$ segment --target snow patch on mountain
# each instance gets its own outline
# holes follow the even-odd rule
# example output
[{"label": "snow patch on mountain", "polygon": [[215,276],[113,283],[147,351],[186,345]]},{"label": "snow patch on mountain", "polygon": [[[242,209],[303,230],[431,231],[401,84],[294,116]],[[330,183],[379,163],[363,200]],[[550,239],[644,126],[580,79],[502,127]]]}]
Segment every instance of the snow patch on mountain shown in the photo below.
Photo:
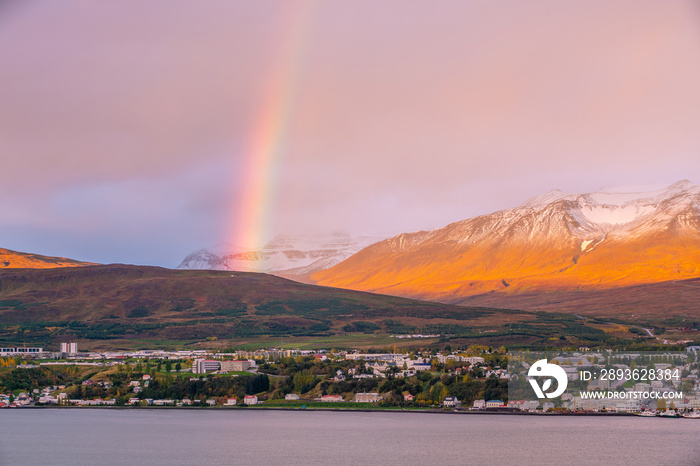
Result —
[{"label": "snow patch on mountain", "polygon": [[512,211],[533,210],[542,211],[560,202],[564,209],[577,224],[571,228],[571,232],[576,236],[586,240],[603,233],[628,233],[646,223],[657,226],[678,216],[681,211],[690,207],[697,211],[697,205],[700,198],[700,187],[684,179],[664,189],[658,189],[658,186],[646,186],[652,190],[642,191],[637,187],[605,188],[593,193],[577,194],[570,194],[557,190],[532,199]]},{"label": "snow patch on mountain", "polygon": [[599,205],[585,205],[581,206],[581,211],[587,220],[595,224],[601,224],[620,225],[629,223],[645,215],[652,213],[656,210],[654,205],[638,205],[634,203],[629,203],[621,205],[613,205],[609,204]]},{"label": "snow patch on mountain", "polygon": [[[572,237],[586,242],[582,250],[590,251],[599,243],[611,237],[636,237],[652,231],[662,230],[686,211],[700,213],[700,186],[684,180],[662,189],[657,186],[649,186],[654,190],[643,192],[637,187],[607,188],[593,193],[575,194],[554,190],[529,200],[520,206],[465,220],[431,232],[423,240],[434,240],[468,245],[483,242],[498,242],[506,236],[513,240],[528,241]],[[400,236],[388,240],[396,241]]]}]

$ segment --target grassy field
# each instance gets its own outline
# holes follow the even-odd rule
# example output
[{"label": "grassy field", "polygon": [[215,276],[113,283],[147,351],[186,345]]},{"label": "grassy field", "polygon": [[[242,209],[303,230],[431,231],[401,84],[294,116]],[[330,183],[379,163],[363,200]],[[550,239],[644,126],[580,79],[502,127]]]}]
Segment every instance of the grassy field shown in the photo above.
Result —
[{"label": "grassy field", "polygon": [[356,333],[316,337],[262,338],[252,342],[236,345],[234,348],[244,350],[253,350],[262,348],[273,347],[283,349],[298,349],[307,350],[322,348],[356,348],[389,347],[393,345],[397,347],[404,347],[427,346],[438,341],[438,338],[404,339],[392,338],[389,334],[383,333],[372,334]]}]

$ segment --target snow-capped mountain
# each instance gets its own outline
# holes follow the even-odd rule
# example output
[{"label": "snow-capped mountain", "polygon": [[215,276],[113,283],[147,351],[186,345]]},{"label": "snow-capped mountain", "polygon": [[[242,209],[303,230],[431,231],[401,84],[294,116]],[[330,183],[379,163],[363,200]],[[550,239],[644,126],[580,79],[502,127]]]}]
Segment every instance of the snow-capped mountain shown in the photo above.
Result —
[{"label": "snow-capped mountain", "polygon": [[664,189],[645,191],[627,188],[607,189],[585,194],[569,194],[556,190],[528,201],[518,207],[454,223],[433,231],[402,234],[370,246],[336,266],[314,274],[312,278],[317,284],[453,302],[463,297],[492,292],[515,293],[552,289],[578,289],[582,287],[610,287],[659,282],[700,276],[700,187],[688,181],[680,181]]},{"label": "snow-capped mountain", "polygon": [[228,246],[219,246],[215,248],[198,250],[188,255],[177,268],[185,269],[232,270],[270,273],[300,279],[313,273],[336,265],[362,249],[382,239],[375,237],[360,237],[354,238],[343,232],[325,236],[279,235],[259,250],[249,250]]}]

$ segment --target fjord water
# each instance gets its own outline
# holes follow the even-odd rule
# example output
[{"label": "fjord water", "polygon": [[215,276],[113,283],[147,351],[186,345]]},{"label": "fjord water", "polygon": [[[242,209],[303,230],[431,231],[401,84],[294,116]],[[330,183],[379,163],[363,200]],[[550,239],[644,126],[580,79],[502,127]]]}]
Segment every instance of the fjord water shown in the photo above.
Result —
[{"label": "fjord water", "polygon": [[473,415],[375,412],[350,412],[172,409],[7,409],[0,412],[0,465],[14,465],[229,464],[243,465],[376,464],[400,465],[415,464],[631,464],[700,465],[700,420],[621,417]]}]

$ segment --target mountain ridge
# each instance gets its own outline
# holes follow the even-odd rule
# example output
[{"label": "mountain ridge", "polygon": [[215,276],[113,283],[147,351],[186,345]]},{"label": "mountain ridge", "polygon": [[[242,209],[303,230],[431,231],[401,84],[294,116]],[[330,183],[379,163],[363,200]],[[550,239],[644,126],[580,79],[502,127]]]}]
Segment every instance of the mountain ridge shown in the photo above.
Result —
[{"label": "mountain ridge", "polygon": [[569,290],[582,288],[610,288],[700,277],[700,187],[684,179],[664,189],[645,193],[600,191],[593,193],[569,194],[556,190],[529,200],[517,207],[452,223],[442,228],[426,232],[404,233],[366,248],[338,265],[312,275],[311,279],[317,284],[447,302],[458,302],[463,298],[488,293],[507,295],[537,291]]}]

